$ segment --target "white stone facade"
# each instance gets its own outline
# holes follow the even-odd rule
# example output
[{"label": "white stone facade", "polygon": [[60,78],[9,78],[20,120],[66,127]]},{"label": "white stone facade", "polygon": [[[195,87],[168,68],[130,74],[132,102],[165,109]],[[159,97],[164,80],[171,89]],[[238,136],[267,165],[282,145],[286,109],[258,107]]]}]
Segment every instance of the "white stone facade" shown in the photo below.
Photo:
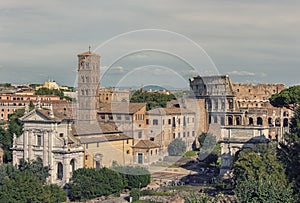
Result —
[{"label": "white stone facade", "polygon": [[23,133],[19,138],[14,138],[13,148],[13,164],[15,165],[19,164],[20,160],[23,159],[27,161],[34,160],[38,158],[42,159],[44,166],[49,166],[51,176],[47,179],[51,183],[55,183],[59,185],[63,185],[68,182],[74,170],[83,167],[83,156],[84,152],[80,144],[76,143],[76,139],[72,138],[70,134],[71,127],[71,123],[66,120],[61,120],[47,116],[43,110],[36,109],[24,115],[21,119],[23,123]]}]

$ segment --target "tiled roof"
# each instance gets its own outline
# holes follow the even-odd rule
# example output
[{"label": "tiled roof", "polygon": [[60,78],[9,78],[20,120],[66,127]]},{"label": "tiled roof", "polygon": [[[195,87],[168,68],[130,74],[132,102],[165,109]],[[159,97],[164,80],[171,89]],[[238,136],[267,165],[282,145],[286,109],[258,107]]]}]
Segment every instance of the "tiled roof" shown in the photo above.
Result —
[{"label": "tiled roof", "polygon": [[176,108],[173,107],[169,108],[159,108],[153,109],[149,111],[146,112],[146,114],[151,115],[151,114],[154,115],[165,115],[182,114],[195,114],[195,112],[193,112],[184,108]]},{"label": "tiled roof", "polygon": [[102,104],[98,113],[112,113],[129,114],[133,114],[140,110],[147,105],[145,104],[147,103],[136,103],[118,102],[114,102],[116,103],[106,104]]},{"label": "tiled roof", "polygon": [[159,148],[160,146],[156,143],[152,141],[146,140],[141,140],[133,147],[136,148],[142,148],[146,149],[155,148]]},{"label": "tiled roof", "polygon": [[78,137],[78,138],[82,144],[90,143],[105,142],[113,141],[126,140],[133,139],[129,137],[124,135],[124,134],[117,133],[115,134],[110,134],[106,135],[106,134],[103,135],[87,136]]}]

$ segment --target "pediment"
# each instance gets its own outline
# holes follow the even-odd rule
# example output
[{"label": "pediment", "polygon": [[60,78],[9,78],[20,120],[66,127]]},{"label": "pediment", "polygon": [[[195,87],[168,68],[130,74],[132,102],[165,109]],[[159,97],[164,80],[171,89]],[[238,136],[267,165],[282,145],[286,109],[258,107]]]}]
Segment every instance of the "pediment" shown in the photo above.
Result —
[{"label": "pediment", "polygon": [[32,111],[27,114],[26,114],[22,117],[21,118],[22,121],[50,121],[52,120],[48,117],[44,115],[40,112],[38,110],[34,110]]}]

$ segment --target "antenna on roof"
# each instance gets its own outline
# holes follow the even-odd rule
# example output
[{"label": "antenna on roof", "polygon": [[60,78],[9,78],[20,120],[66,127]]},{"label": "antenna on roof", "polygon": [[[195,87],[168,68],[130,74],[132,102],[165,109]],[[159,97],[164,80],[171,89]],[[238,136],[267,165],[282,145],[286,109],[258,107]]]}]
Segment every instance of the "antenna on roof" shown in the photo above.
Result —
[{"label": "antenna on roof", "polygon": [[91,46],[89,44],[89,53],[91,53],[90,48],[91,50]]}]

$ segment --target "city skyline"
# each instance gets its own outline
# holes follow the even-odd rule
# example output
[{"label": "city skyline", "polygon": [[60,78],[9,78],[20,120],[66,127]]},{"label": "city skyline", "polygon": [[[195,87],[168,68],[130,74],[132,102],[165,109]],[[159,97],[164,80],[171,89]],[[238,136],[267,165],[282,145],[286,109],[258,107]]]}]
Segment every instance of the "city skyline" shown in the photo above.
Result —
[{"label": "city skyline", "polygon": [[[282,2],[278,1],[245,1],[241,2],[233,1],[191,1],[187,3],[176,1],[162,3],[154,2],[141,3],[137,1],[117,2],[102,2],[92,1],[88,3],[77,1],[68,2],[62,1],[41,2],[32,0],[25,2],[19,1],[1,2],[0,39],[1,46],[0,63],[0,83],[8,82],[17,83],[41,83],[51,78],[62,84],[71,85],[75,84],[77,63],[76,55],[87,50],[89,45],[95,50],[99,45],[115,36],[131,31],[152,28],[171,31],[187,37],[192,40],[203,48],[215,64],[219,74],[230,75],[234,82],[269,83],[283,83],[288,86],[298,84],[297,72],[300,61],[298,57],[299,51],[299,42],[298,35],[300,31],[298,24],[300,19],[297,10],[299,2],[295,1]],[[155,70],[152,78],[158,78],[163,82],[170,71]],[[101,69],[102,73],[110,66],[107,57],[101,57]],[[127,67],[117,65],[114,74],[122,71]],[[128,41],[127,46],[133,49],[136,41]],[[136,63],[128,61],[127,66],[132,67]],[[185,50],[186,55],[192,55],[189,50]],[[163,43],[158,38],[156,43]]]}]

